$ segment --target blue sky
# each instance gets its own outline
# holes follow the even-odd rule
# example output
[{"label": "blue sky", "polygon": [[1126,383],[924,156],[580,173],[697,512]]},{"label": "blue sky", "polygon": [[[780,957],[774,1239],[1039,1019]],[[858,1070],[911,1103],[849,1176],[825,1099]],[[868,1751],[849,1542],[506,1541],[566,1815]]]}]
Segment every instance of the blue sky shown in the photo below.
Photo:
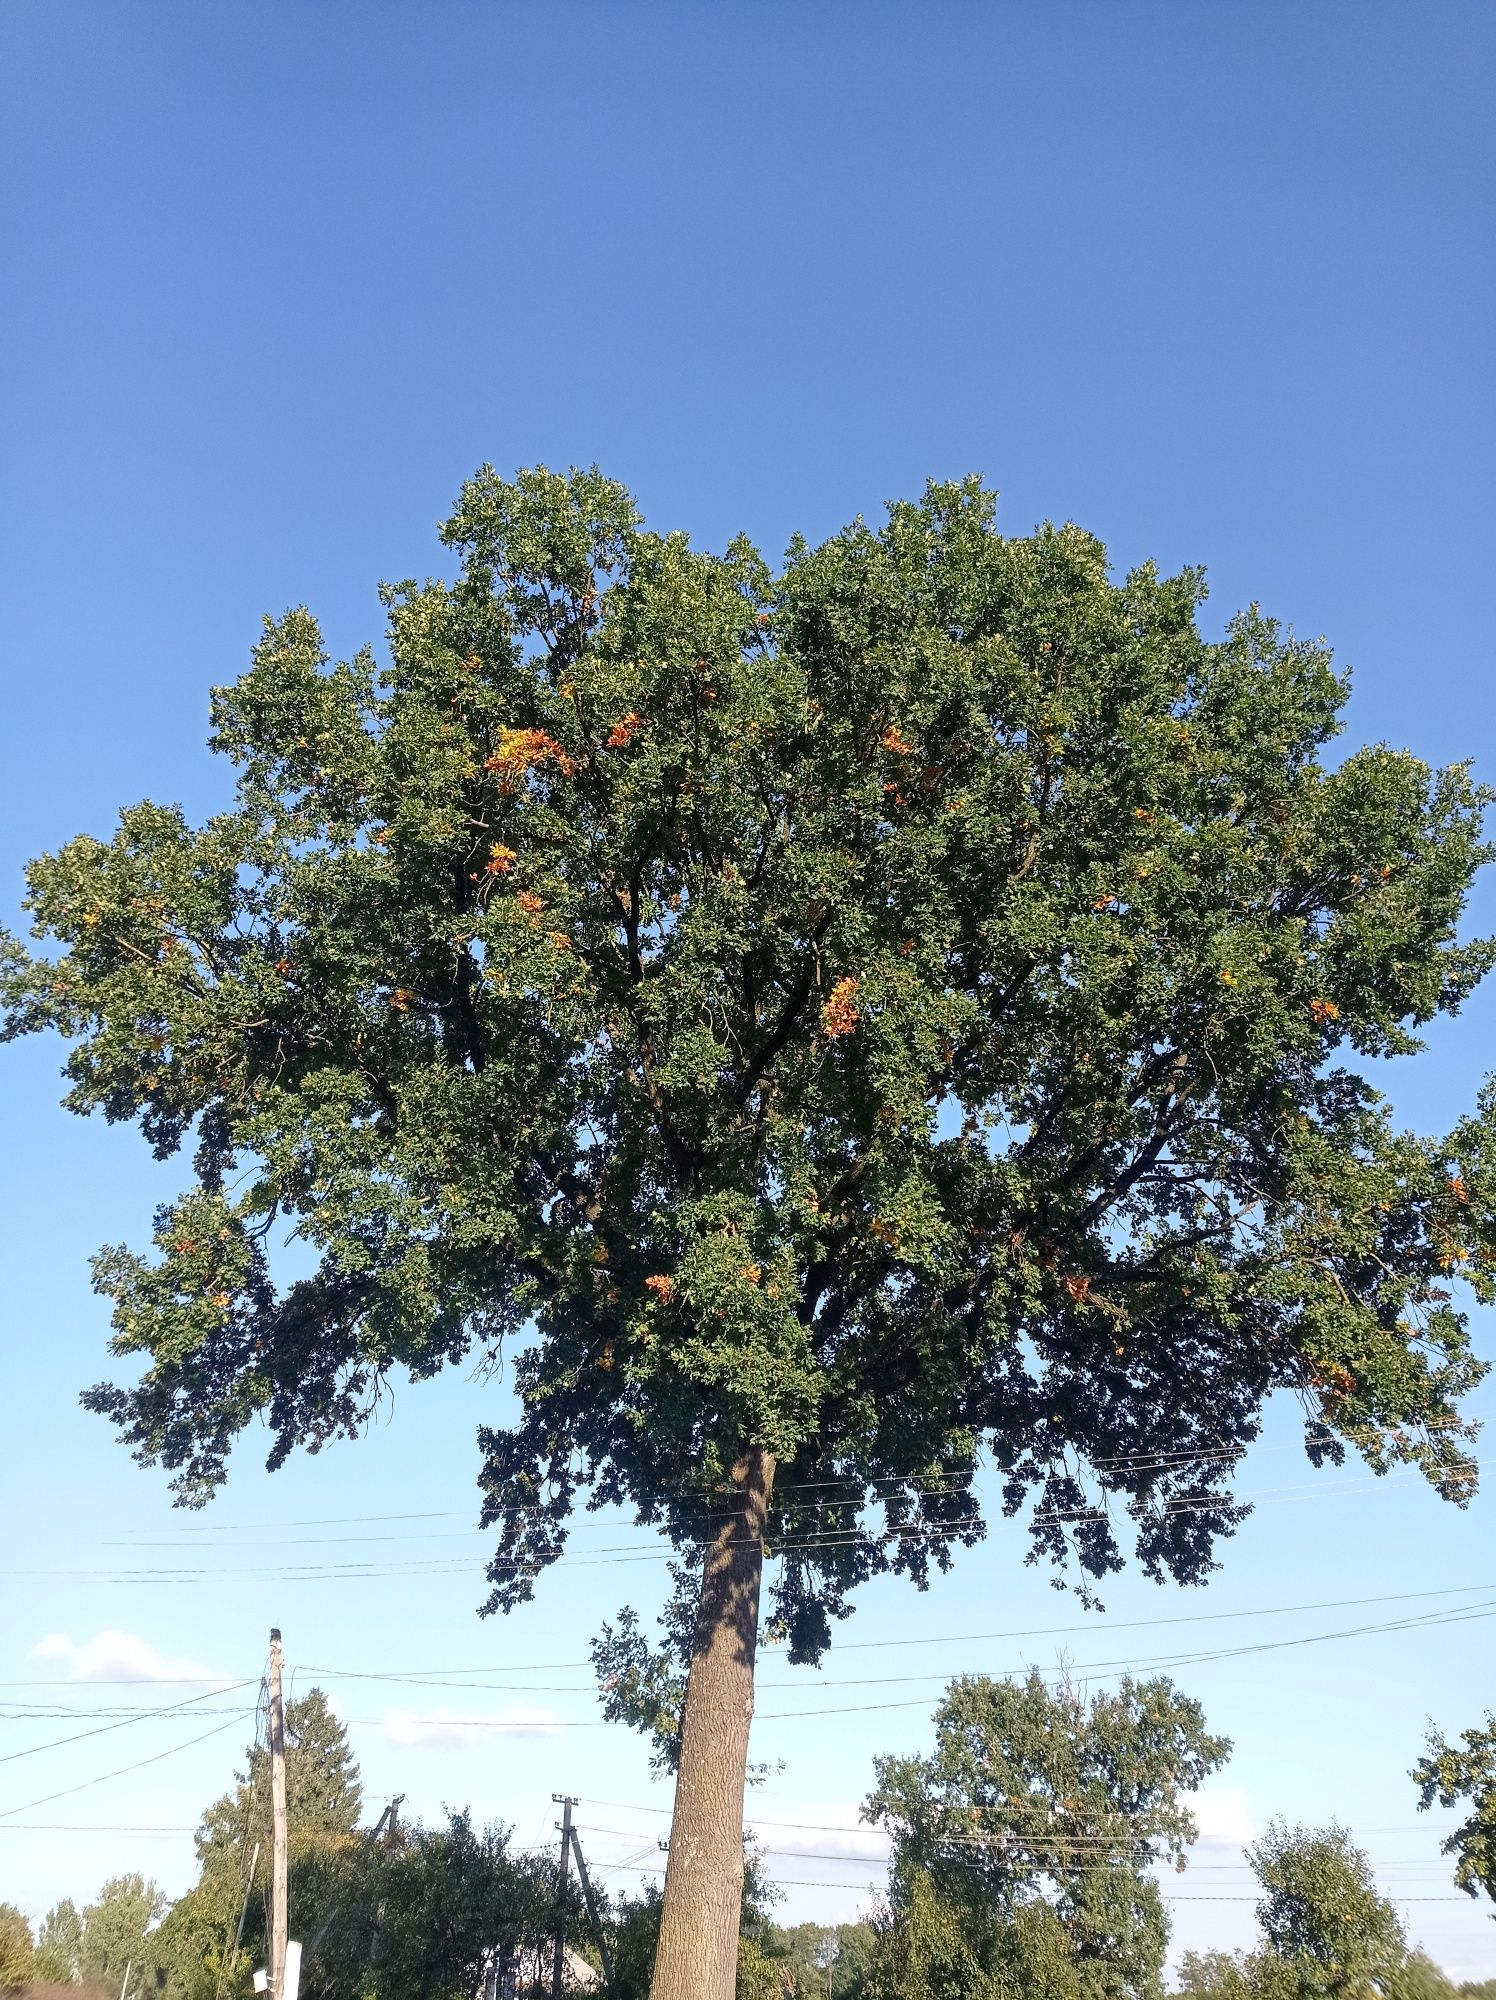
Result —
[{"label": "blue sky", "polygon": [[[0,20],[3,754],[0,896],[13,922],[22,861],[147,794],[211,811],[224,787],[205,750],[207,687],[240,671],[263,613],[308,601],[340,653],[380,633],[376,581],[443,569],[434,526],[476,464],[596,463],[634,486],[650,519],[716,547],[741,527],[773,553],[939,477],[978,470],[1000,489],[1006,528],[1071,517],[1102,535],[1118,562],[1205,563],[1214,622],[1252,598],[1353,665],[1352,741],[1385,738],[1495,774],[1489,585],[1494,519],[1492,75],[1496,16],[1486,4],[770,4],[185,4],[10,1]],[[7,1496],[0,1741],[0,1779],[0,1892],[33,1910],[137,1865],[181,1888],[191,1855],[184,1829],[232,1771],[252,1694],[184,1676],[258,1679],[270,1623],[282,1624],[298,1686],[320,1681],[347,1715],[374,1803],[399,1790],[417,1814],[463,1804],[548,1839],[554,1790],[578,1792],[587,1851],[617,1885],[655,1864],[669,1804],[635,1739],[601,1724],[580,1661],[602,1616],[661,1595],[659,1552],[624,1522],[590,1519],[532,1608],[482,1624],[474,1431],[501,1393],[460,1376],[402,1392],[369,1438],[265,1476],[251,1440],[213,1510],[185,1518],[75,1402],[105,1363],[85,1258],[103,1240],[140,1239],[171,1178],[131,1133],[75,1123],[56,1108],[58,1049],[31,1044],[5,1053],[0,1262],[5,1350],[0,1446]],[[1493,1702],[1491,1624],[1482,1618],[1219,1657],[1222,1649],[1496,1602],[1496,1510],[1486,1497],[1461,1516],[1404,1480],[1309,1471],[1281,1411],[1242,1477],[1261,1505],[1203,1594],[1123,1580],[1089,1621],[998,1534],[925,1597],[874,1588],[819,1677],[766,1664],[754,1754],[783,1763],[753,1799],[792,1917],[849,1914],[879,1873],[874,1843],[849,1829],[876,1751],[919,1747],[944,1673],[1218,1655],[1170,1668],[1238,1747],[1207,1801],[1198,1868],[1170,1886],[1180,1944],[1238,1943],[1251,1933],[1238,1841],[1274,1814],[1355,1828],[1417,1936],[1461,1975],[1496,1974],[1496,1927],[1454,1893],[1406,1778],[1428,1719],[1458,1729]],[[1447,1127],[1490,1062],[1496,988],[1387,1081],[1410,1123]],[[98,1710],[197,1696],[204,1709],[41,1750],[110,1718],[18,1716],[29,1703]],[[362,1677],[436,1669],[430,1685]]]}]

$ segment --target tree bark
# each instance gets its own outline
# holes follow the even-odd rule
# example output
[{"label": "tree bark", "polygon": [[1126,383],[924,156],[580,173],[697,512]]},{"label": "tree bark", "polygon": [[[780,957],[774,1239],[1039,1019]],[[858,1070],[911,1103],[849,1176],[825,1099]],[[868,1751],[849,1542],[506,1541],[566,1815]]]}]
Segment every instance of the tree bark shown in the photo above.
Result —
[{"label": "tree bark", "polygon": [[743,1873],[743,1804],[753,1700],[765,1525],[776,1460],[764,1447],[751,1447],[735,1467],[733,1500],[711,1539],[705,1557],[681,1734],[680,1757],[658,1945],[649,2000],[734,2000]]}]

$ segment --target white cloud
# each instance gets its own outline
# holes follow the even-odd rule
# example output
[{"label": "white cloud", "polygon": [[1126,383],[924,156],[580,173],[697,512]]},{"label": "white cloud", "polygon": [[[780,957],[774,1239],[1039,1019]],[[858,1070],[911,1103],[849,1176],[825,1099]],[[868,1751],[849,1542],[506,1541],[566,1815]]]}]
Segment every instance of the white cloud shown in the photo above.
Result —
[{"label": "white cloud", "polygon": [[881,1865],[887,1862],[890,1850],[888,1836],[874,1827],[850,1828],[812,1832],[783,1827],[764,1826],[760,1836],[762,1843],[780,1853],[874,1861]]},{"label": "white cloud", "polygon": [[1241,1846],[1253,1839],[1255,1830],[1245,1794],[1236,1788],[1207,1786],[1197,1793],[1188,1804],[1198,1826],[1200,1842],[1217,1845]]},{"label": "white cloud", "polygon": [[859,1805],[840,1800],[817,1800],[781,1806],[775,1816],[757,1820],[751,1792],[746,1811],[747,1822],[762,1846],[780,1853],[873,1862],[882,1866],[889,1857],[891,1842],[884,1829],[859,1821]]},{"label": "white cloud", "polygon": [[46,1634],[31,1650],[32,1658],[59,1661],[67,1667],[71,1679],[83,1682],[131,1681],[140,1682],[202,1681],[210,1685],[223,1679],[192,1658],[167,1656],[140,1635],[109,1628],[80,1643],[63,1633]]},{"label": "white cloud", "polygon": [[496,1714],[479,1714],[440,1707],[418,1714],[407,1711],[391,1711],[385,1715],[381,1729],[389,1740],[409,1747],[435,1749],[466,1747],[497,1739],[531,1739],[554,1734],[558,1721],[550,1710],[516,1702]]}]

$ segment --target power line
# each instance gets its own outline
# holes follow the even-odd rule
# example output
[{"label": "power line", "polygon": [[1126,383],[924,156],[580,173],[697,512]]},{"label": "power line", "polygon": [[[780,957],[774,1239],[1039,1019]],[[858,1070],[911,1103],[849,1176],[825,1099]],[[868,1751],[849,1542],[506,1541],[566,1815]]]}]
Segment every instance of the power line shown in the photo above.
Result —
[{"label": "power line", "polygon": [[[6,1576],[67,1576],[88,1581],[125,1583],[195,1581],[207,1576],[273,1576],[284,1581],[379,1580],[389,1576],[472,1566],[465,1557],[438,1562],[385,1563],[369,1562],[291,1564],[273,1570],[254,1564],[129,1569],[0,1570]],[[951,1520],[900,1522],[881,1529],[870,1526],[767,1538],[769,1558],[869,1543],[889,1544],[903,1539],[952,1537],[988,1524],[988,1510],[980,1509]],[[1374,1483],[1372,1474],[1323,1492],[1318,1478],[1234,1494],[1169,1498],[1142,1519],[1162,1519],[1234,1505],[1279,1504],[1312,1492],[1320,1504],[1343,1497],[1349,1489]],[[710,1546],[703,1542],[639,1551],[633,1543],[558,1555],[546,1564],[517,1560],[486,1564],[485,1574],[536,1575],[559,1564],[575,1567],[676,1560]],[[1036,1522],[1089,1520],[1106,1511],[1106,1501],[1127,1499],[1118,1489],[1107,1489],[1097,1499],[1072,1509],[1040,1511],[1029,1518]],[[966,1488],[951,1489],[965,1497]]]},{"label": "power line", "polygon": [[[1471,1606],[1446,1607],[1404,1618],[1233,1646],[1145,1657],[1125,1656],[1080,1663],[1064,1670],[1077,1678],[1118,1672],[1202,1664],[1301,1646],[1481,1621],[1496,1614],[1496,1602]],[[436,1715],[400,1718],[414,1725],[502,1732],[611,1727],[606,1718],[556,1718]],[[819,1703],[790,1711],[760,1711],[761,1721],[794,1720],[928,1706],[928,1696],[882,1702]],[[142,1711],[94,1730],[11,1754],[12,1759],[126,1726],[130,1722],[181,1714],[208,1698],[210,1693]],[[870,1676],[822,1685],[829,1691],[840,1686],[881,1686],[950,1680],[950,1673],[923,1675]],[[591,1684],[577,1687],[509,1682],[484,1690],[511,1693],[527,1692],[554,1695],[593,1691]],[[351,1727],[384,1727],[389,1717],[345,1717]],[[994,1677],[1009,1678],[1028,1669],[1011,1668]],[[1402,1593],[1407,1599],[1447,1593]],[[387,1680],[395,1676],[360,1675],[364,1678]],[[244,1715],[242,1709],[233,1709],[230,1719]],[[8,1720],[55,1718],[11,1716]],[[329,1673],[336,1670],[311,1668],[307,1671]],[[469,1684],[463,1691],[479,1692]]]},{"label": "power line", "polygon": [[[216,1688],[203,1695],[189,1697],[180,1702],[161,1708],[139,1711],[122,1719],[105,1723],[98,1728],[76,1733],[70,1736],[0,1756],[0,1763],[6,1763],[130,1726],[134,1723],[151,1717],[179,1713],[208,1698],[212,1693],[231,1692],[248,1683],[242,1680],[225,1688]],[[242,1714],[242,1709],[235,1709],[233,1714]]]},{"label": "power line", "polygon": [[[829,1500],[809,1504],[823,1506],[866,1505],[909,1492],[964,1493],[979,1474],[995,1469],[974,1460],[969,1478],[954,1472],[928,1477],[892,1474],[863,1476],[854,1473],[813,1481],[775,1481],[775,1495],[856,1488],[858,1493],[847,1501]],[[281,1536],[287,1529],[471,1518],[466,1509],[364,1513],[327,1517],[299,1517],[274,1523],[256,1522],[191,1524],[182,1531],[187,1536],[274,1532]],[[1118,1465],[1134,1472],[1239,1458],[1247,1447],[1215,1445],[1159,1451],[1087,1456],[1085,1464],[1093,1469]],[[699,1486],[682,1486],[664,1489],[667,1496],[701,1499],[706,1514],[705,1496]],[[1283,1443],[1256,1447],[1258,1456],[1297,1449],[1294,1445]],[[516,1511],[541,1514],[547,1511],[544,1500],[532,1500]],[[178,1542],[108,1543],[104,1546],[178,1546]],[[491,1529],[475,1528],[473,1533],[489,1533]]]},{"label": "power line", "polygon": [[143,1835],[177,1835],[196,1832],[198,1828],[191,1826],[90,1824],[68,1823],[33,1823],[13,1822],[0,1828],[0,1832],[80,1832]]},{"label": "power line", "polygon": [[[380,1525],[393,1522],[470,1519],[461,1509],[423,1512],[316,1518],[278,1523],[274,1531],[285,1546],[329,1546],[490,1536],[495,1525],[394,1534],[307,1537],[285,1543],[285,1530],[307,1527]],[[814,1510],[855,1509],[880,1505],[913,1493],[964,1498],[972,1494],[971,1482],[904,1480],[893,1476],[865,1482],[853,1478],[837,1481],[776,1484],[773,1497],[839,1485],[859,1487],[858,1493],[847,1499],[824,1498],[805,1503]],[[1228,1450],[1124,1456],[1085,1461],[1090,1470],[1122,1466],[1128,1476],[1206,1465],[1240,1456]],[[189,1528],[186,1535],[267,1533],[267,1524],[258,1522]],[[149,1540],[103,1540],[99,1546],[179,1549],[189,1545],[180,1536]],[[505,1510],[506,1515],[549,1517],[544,1501],[530,1501]],[[704,1503],[683,1517],[709,1521],[721,1518],[721,1513]],[[690,1497],[697,1498],[696,1489],[688,1489]]]},{"label": "power line", "polygon": [[[837,1655],[853,1651],[993,1642],[1021,1638],[1060,1636],[1103,1630],[1123,1631],[1258,1618],[1469,1594],[1496,1589],[1496,1583],[1483,1583],[1333,1600],[1318,1600],[1224,1611],[1195,1612],[1140,1619],[1114,1620],[1107,1618],[1057,1626],[917,1636],[863,1641],[841,1639],[834,1645]],[[472,1679],[444,1680],[439,1676],[580,1670],[592,1666],[588,1659],[520,1663],[507,1668],[492,1662],[477,1666],[452,1666],[384,1671],[313,1665],[303,1670],[327,1678],[451,1688],[462,1691],[522,1692],[522,1684],[502,1680],[485,1685]],[[45,1677],[0,1680],[0,1687],[169,1686],[208,1684],[210,1693],[245,1684],[252,1676],[226,1683],[221,1675],[160,1676],[144,1682],[138,1674],[74,1682]],[[51,1712],[79,1714],[109,1712],[53,1705]]]},{"label": "power line", "polygon": [[[744,1821],[751,1827],[769,1827],[780,1830],[844,1833],[859,1833],[867,1830],[869,1822],[861,1822],[854,1826],[837,1823],[786,1821],[752,1815]],[[654,1817],[672,1817],[674,1808],[670,1806],[656,1806],[630,1801],[583,1797],[578,1799],[578,1804],[596,1806],[612,1810],[646,1813]],[[1344,1831],[1360,1836],[1390,1833],[1419,1833],[1429,1831],[1431,1822],[1375,1827],[1348,1827]],[[1000,1810],[994,1807],[982,1810]]]},{"label": "power line", "polygon": [[[1068,1625],[863,1641],[838,1640],[833,1647],[838,1652],[949,1644],[974,1644],[1021,1638],[1059,1636],[1108,1628],[1115,1631],[1282,1615],[1469,1594],[1496,1589],[1496,1581],[1336,1600],[1307,1601],[1241,1610],[1197,1612],[1121,1621],[1106,1618]],[[493,1665],[404,1670],[398,1673],[311,1666],[306,1671],[336,1678],[443,1686],[434,1676],[448,1674],[468,1675],[512,1671],[560,1671],[590,1667],[590,1660],[566,1660],[559,1662],[521,1663],[507,1670]],[[513,1683],[494,1683],[492,1692],[513,1690]],[[447,1685],[477,1690],[473,1682],[455,1681]]]},{"label": "power line", "polygon": [[[1033,1873],[1043,1874],[1058,1869],[1075,1869],[1115,1855],[1120,1865],[1129,1868],[1147,1867],[1162,1861],[1163,1855],[1135,1859],[1120,1851],[1128,1845],[1122,1838],[1098,1836],[1094,1840],[1058,1843],[1024,1841],[1013,1849],[1014,1859]],[[875,1866],[892,1856],[850,1854],[844,1850],[827,1852],[793,1847],[760,1846],[754,1852],[775,1857],[849,1863],[865,1860]],[[1446,1873],[1449,1863],[1435,1856],[1402,1862],[1372,1863],[1373,1871],[1380,1875],[1413,1868],[1434,1868]],[[1190,1872],[1250,1873],[1250,1863],[1189,1862]],[[632,1839],[638,1831],[578,1824],[578,1830],[600,1836]],[[966,1836],[934,1836],[942,1843],[966,1844]],[[1161,1846],[1157,1836],[1138,1836],[1138,1841]],[[999,1837],[994,1836],[976,1844],[999,1846]]]},{"label": "power line", "polygon": [[[14,1815],[74,1794],[135,1770],[141,1769],[179,1753],[225,1731],[234,1726],[235,1718],[227,1722],[221,1723],[202,1735],[110,1772],[104,1773],[78,1784],[32,1800],[0,1812],[0,1820],[10,1820]],[[241,1722],[244,1718],[242,1711],[237,1720]]]},{"label": "power line", "polygon": [[[1077,1663],[1063,1671],[1078,1679],[1135,1670],[1203,1664],[1293,1647],[1480,1620],[1496,1615],[1496,1602],[1485,1606],[1437,1613],[1422,1617],[1193,1653]],[[406,1725],[504,1731],[612,1727],[607,1718],[512,1718],[440,1715],[399,1717]],[[830,1716],[928,1707],[928,1696],[887,1701],[808,1706],[792,1711],[757,1711],[757,1722],[818,1719]],[[872,1677],[860,1682],[829,1685],[888,1685],[928,1679],[949,1680],[951,1675]],[[572,1693],[584,1690],[510,1684],[501,1692]],[[389,1718],[344,1716],[341,1721],[352,1727],[383,1727]],[[989,1678],[1012,1679],[1029,1668],[1014,1668],[987,1674]]]},{"label": "power line", "polygon": [[[829,1881],[813,1878],[791,1878],[775,1875],[768,1879],[777,1886],[833,1890],[862,1890],[873,1886],[866,1881]],[[1204,1894],[1174,1892],[1161,1894],[1163,1902],[1203,1901],[1217,1903],[1259,1903],[1261,1896]],[[1465,1903],[1468,1899],[1462,1896],[1391,1896],[1386,1899],[1400,1905],[1432,1903]],[[660,1866],[612,1864],[612,1872],[629,1872],[657,1876],[661,1871]]]}]

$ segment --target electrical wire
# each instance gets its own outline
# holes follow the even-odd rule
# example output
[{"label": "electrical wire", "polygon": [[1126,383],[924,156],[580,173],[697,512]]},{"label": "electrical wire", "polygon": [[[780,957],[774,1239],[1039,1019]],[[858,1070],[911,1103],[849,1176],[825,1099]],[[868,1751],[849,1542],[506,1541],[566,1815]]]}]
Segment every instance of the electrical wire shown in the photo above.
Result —
[{"label": "electrical wire", "polygon": [[[933,1477],[849,1474],[817,1481],[775,1481],[774,1495],[856,1488],[854,1498],[811,1503],[824,1506],[859,1506],[904,1492],[965,1493],[972,1482],[953,1473]],[[289,1529],[326,1526],[353,1526],[399,1522],[470,1518],[466,1510],[451,1509],[358,1514],[327,1517],[301,1517],[269,1524],[262,1522],[192,1524],[182,1532],[187,1536],[273,1532],[279,1536]],[[1131,1473],[1238,1458],[1246,1447],[1218,1445],[1195,1449],[1179,1448],[1162,1452],[1101,1455],[1085,1459],[1090,1468],[1123,1466]],[[664,1489],[666,1497],[701,1498],[698,1486]],[[1283,1443],[1256,1447],[1258,1456],[1298,1449],[1297,1445]],[[179,1546],[178,1541],[141,1543],[107,1542],[103,1546]],[[547,1511],[544,1500],[533,1500],[520,1510],[538,1515]],[[991,1469],[978,1461],[973,1464],[972,1477]],[[492,1531],[480,1528],[469,1531],[484,1534]]]},{"label": "electrical wire", "polygon": [[[8,1820],[17,1814],[91,1788],[114,1778],[159,1762],[220,1734],[234,1726],[235,1719],[231,1719],[196,1737],[183,1744],[174,1745],[154,1755],[55,1792],[23,1803],[0,1812],[0,1821]],[[245,1719],[242,1713],[238,1721]]]},{"label": "electrical wire", "polygon": [[[869,1889],[869,1882],[827,1881],[823,1879],[770,1876],[769,1880],[776,1886],[848,1891]],[[1160,1898],[1167,1903],[1194,1901],[1218,1903],[1258,1903],[1260,1896],[1238,1895],[1198,1894],[1187,1892],[1165,1893]],[[1461,1896],[1391,1896],[1386,1899],[1398,1904],[1463,1903],[1469,1900]],[[613,1871],[657,1875],[662,1871],[658,1866],[612,1864]]]},{"label": "electrical wire", "polygon": [[[843,1823],[790,1822],[754,1815],[744,1821],[751,1828],[766,1827],[781,1830],[844,1833],[863,1832],[867,1830],[867,1821],[851,1827]],[[653,1806],[634,1801],[622,1801],[589,1797],[577,1797],[575,1804],[597,1806],[612,1810],[646,1813],[654,1817],[673,1817],[674,1806]],[[1419,1833],[1427,1831],[1427,1824],[1405,1823],[1394,1826],[1347,1828],[1343,1831],[1360,1836],[1393,1833]],[[1125,1815],[1116,1815],[1119,1824],[1127,1823]],[[1001,1810],[994,1807],[980,1810]]]},{"label": "electrical wire", "polygon": [[[95,1729],[82,1732],[0,1756],[0,1764],[14,1761],[129,1726],[138,1721],[182,1712],[215,1693],[230,1693],[248,1683],[241,1681],[222,1688],[215,1688],[203,1695],[190,1697],[166,1707],[139,1711],[119,1720],[108,1722]],[[241,1714],[243,1709],[234,1709],[232,1713]]]},{"label": "electrical wire", "polygon": [[[1496,1604],[1383,1623],[1191,1653],[1078,1663],[1059,1672],[1082,1683],[1089,1676],[1109,1677],[1115,1673],[1185,1665],[1200,1665],[1281,1649],[1480,1620],[1496,1615]],[[481,1730],[543,1732],[613,1726],[608,1718],[513,1718],[439,1715],[400,1716],[405,1725]],[[790,1711],[757,1711],[755,1722],[812,1720],[830,1716],[929,1707],[928,1696],[886,1701],[809,1706]],[[890,1685],[930,1679],[949,1681],[953,1675],[890,1676],[829,1685]],[[586,1691],[511,1683],[498,1692],[564,1693]],[[345,1716],[340,1719],[349,1727],[384,1727],[389,1718]],[[1030,1669],[1014,1668],[987,1677],[1009,1679]]]},{"label": "electrical wire", "polygon": [[[470,1571],[470,1559],[460,1557],[431,1562],[324,1562],[270,1566],[256,1563],[165,1567],[2,1570],[0,1575],[16,1578],[61,1577],[98,1584],[196,1583],[210,1577],[250,1576],[292,1583],[363,1582],[446,1571]],[[742,1538],[744,1543],[764,1541],[767,1560],[847,1548],[888,1546],[916,1541],[944,1542],[984,1528],[990,1522],[987,1511],[976,1510],[951,1520],[901,1522],[881,1529],[861,1526],[812,1534]],[[496,1559],[484,1566],[489,1580],[536,1578],[558,1566],[568,1569],[688,1560],[716,1544],[703,1541],[640,1551],[633,1543],[559,1554],[548,1562]],[[1312,1492],[1320,1506],[1395,1475],[1390,1473],[1344,1482],[1332,1492],[1321,1491],[1317,1480],[1215,1496],[1173,1498],[1133,1518],[1154,1521],[1216,1511],[1224,1506],[1262,1507],[1293,1502]],[[1107,1515],[1106,1500],[1124,1497],[1110,1492],[1073,1509],[1040,1511],[1029,1518],[1035,1523],[1090,1521]]]},{"label": "electrical wire", "polygon": [[[1227,1611],[1196,1612],[1130,1620],[1095,1619],[1079,1624],[863,1641],[837,1640],[833,1649],[839,1654],[854,1651],[951,1644],[974,1644],[1022,1638],[1061,1636],[1106,1628],[1117,1631],[1351,1608],[1496,1590],[1496,1581],[1345,1599],[1311,1601]],[[311,1665],[305,1671],[335,1678],[477,1689],[478,1684],[466,1680],[445,1682],[432,1676],[573,1670],[591,1666],[591,1661],[576,1659],[558,1662],[518,1663],[507,1669],[493,1665],[404,1670],[398,1673]],[[494,1683],[492,1691],[511,1691],[513,1683]]]}]

